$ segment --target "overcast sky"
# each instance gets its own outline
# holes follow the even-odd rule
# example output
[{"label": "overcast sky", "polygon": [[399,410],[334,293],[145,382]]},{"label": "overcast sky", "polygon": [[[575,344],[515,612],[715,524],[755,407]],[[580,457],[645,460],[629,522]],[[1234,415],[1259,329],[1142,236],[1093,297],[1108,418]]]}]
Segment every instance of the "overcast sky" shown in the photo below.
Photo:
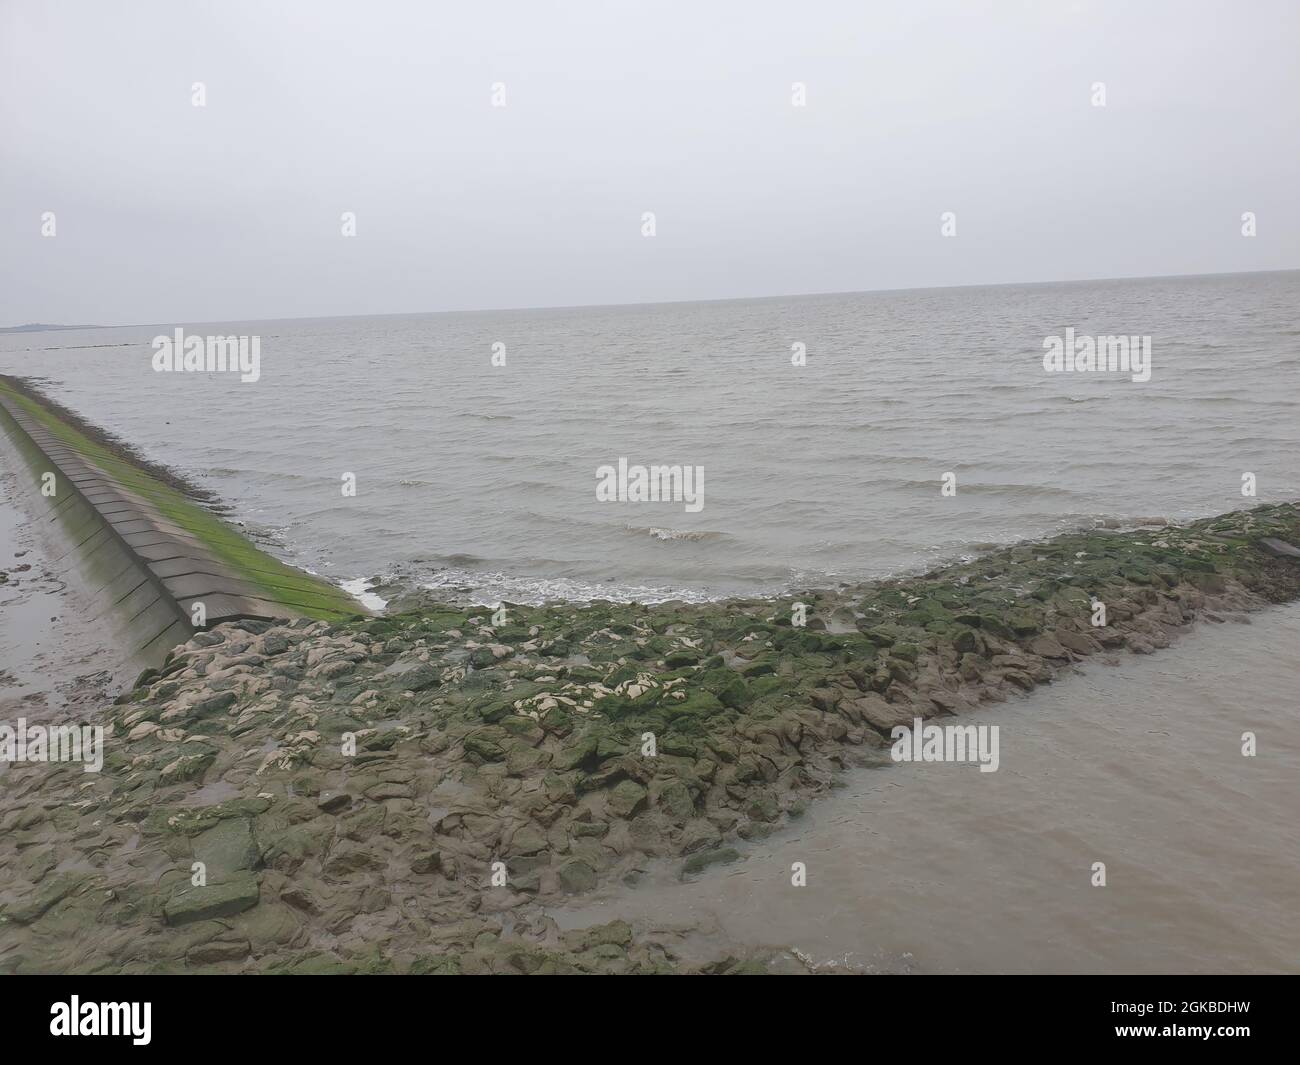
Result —
[{"label": "overcast sky", "polygon": [[[791,293],[1300,267],[1300,4],[1287,0],[960,3],[955,0],[722,2],[276,2],[0,0],[0,322],[149,323],[735,297]],[[1241,237],[1242,212],[1257,213],[1258,237]],[[356,237],[340,235],[342,212],[356,212]],[[939,235],[944,211],[956,213],[957,236]],[[806,83],[806,107],[792,106],[792,82]],[[57,237],[40,235],[45,211],[55,212]],[[645,211],[656,213],[656,237],[641,236]],[[192,106],[192,83],[205,83],[206,107]],[[1092,106],[1093,82],[1105,83],[1106,107]],[[492,85],[504,82],[506,107],[492,107]]]}]

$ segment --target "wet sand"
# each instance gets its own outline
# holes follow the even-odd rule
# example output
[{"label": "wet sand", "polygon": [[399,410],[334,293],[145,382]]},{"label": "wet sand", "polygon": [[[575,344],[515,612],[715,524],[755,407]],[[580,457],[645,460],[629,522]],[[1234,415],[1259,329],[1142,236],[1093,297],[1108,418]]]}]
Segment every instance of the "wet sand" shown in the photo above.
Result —
[{"label": "wet sand", "polygon": [[[1300,972],[1300,836],[1294,825],[1300,802],[1300,713],[1294,693],[1294,650],[1300,637],[1300,605],[1250,615],[1251,623],[1203,624],[1158,656],[1121,656],[1113,666],[1096,663],[1034,694],[964,716],[962,722],[1000,726],[1001,769],[984,775],[971,765],[900,765],[853,771],[845,788],[760,845],[738,845],[745,859],[681,884],[676,865],[656,868],[637,889],[615,889],[582,906],[549,911],[565,929],[620,917],[637,923],[694,925],[713,931],[697,938],[702,957],[726,945],[792,945],[820,965],[880,972],[1143,973]],[[807,863],[808,886],[791,887],[791,863]],[[1106,862],[1107,886],[1089,885],[1094,861]],[[1257,757],[1241,755],[1243,731],[1257,735]]]}]

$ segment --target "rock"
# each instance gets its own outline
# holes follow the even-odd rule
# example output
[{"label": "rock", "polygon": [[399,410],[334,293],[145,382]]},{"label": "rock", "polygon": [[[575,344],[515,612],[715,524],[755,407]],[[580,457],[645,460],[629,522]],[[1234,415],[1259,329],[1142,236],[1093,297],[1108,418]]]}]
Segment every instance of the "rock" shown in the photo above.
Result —
[{"label": "rock", "polygon": [[128,741],[134,742],[143,738],[160,729],[159,725],[152,721],[145,720],[140,722],[131,729],[127,736]]},{"label": "rock", "polygon": [[675,820],[682,821],[693,816],[695,807],[690,791],[682,781],[675,779],[670,781],[661,788],[658,795],[657,805],[667,810]]},{"label": "rock", "polygon": [[682,866],[681,873],[683,877],[697,874],[712,865],[729,863],[738,860],[741,856],[738,851],[730,847],[725,847],[693,854]]},{"label": "rock", "polygon": [[1290,559],[1300,559],[1300,548],[1279,539],[1265,536],[1258,541],[1259,545],[1268,553],[1276,557]]},{"label": "rock", "polygon": [[325,679],[334,679],[355,671],[355,663],[345,660],[335,660],[324,664],[309,673],[309,676],[318,677]]},{"label": "rock", "polygon": [[1007,613],[1006,620],[1016,636],[1029,636],[1041,632],[1041,624],[1038,618],[1025,611],[1014,610]]},{"label": "rock", "polygon": [[225,882],[198,887],[189,884],[171,896],[163,908],[165,922],[172,927],[203,920],[232,916],[257,906],[260,896],[258,877],[252,872],[243,872],[235,875]]},{"label": "rock", "polygon": [[1002,676],[1008,681],[1025,692],[1032,690],[1035,685],[1034,679],[1027,673],[1021,670],[1013,668],[1006,668],[1002,670]]},{"label": "rock", "polygon": [[752,695],[747,685],[735,671],[723,668],[708,670],[699,676],[698,683],[717,698],[722,705],[735,709],[742,709],[752,703]]},{"label": "rock", "polygon": [[661,705],[664,712],[672,719],[689,716],[705,718],[710,717],[723,709],[723,703],[710,692],[704,689],[692,689],[684,700],[665,699]]},{"label": "rock", "polygon": [[382,863],[378,858],[367,846],[348,843],[342,843],[332,849],[328,858],[322,866],[322,870],[327,876],[344,878],[355,872],[382,868]]},{"label": "rock", "polygon": [[326,791],[321,793],[317,802],[319,809],[326,813],[335,814],[350,807],[352,800],[352,796],[345,792]]},{"label": "rock", "polygon": [[945,713],[954,714],[960,709],[964,708],[969,704],[960,696],[944,690],[934,690],[925,693],[936,708]]},{"label": "rock", "polygon": [[647,796],[647,790],[639,784],[631,780],[624,780],[611,790],[608,799],[608,808],[617,816],[628,820],[645,804]]},{"label": "rock", "polygon": [[68,873],[64,873],[47,880],[31,891],[23,901],[10,904],[4,907],[2,916],[19,924],[28,924],[36,920],[74,891],[82,881],[83,877]]},{"label": "rock", "polygon": [[596,874],[594,868],[585,861],[578,859],[571,859],[561,865],[557,871],[558,882],[563,891],[570,894],[575,894],[588,891],[594,888],[596,884]]},{"label": "rock", "polygon": [[980,615],[980,628],[996,636],[1006,639],[1012,638],[1014,634],[1011,626],[1004,622],[1002,618],[995,614],[988,613]]},{"label": "rock", "polygon": [[842,696],[839,691],[828,688],[814,688],[809,693],[809,697],[813,705],[818,709],[824,712],[834,712],[840,703]]},{"label": "rock", "polygon": [[200,778],[216,759],[216,750],[199,744],[185,744],[179,749],[178,756],[163,767],[160,773],[160,782],[166,784],[175,784]]},{"label": "rock", "polygon": [[381,782],[366,789],[364,793],[366,798],[377,802],[397,798],[405,798],[409,799],[414,797],[414,791],[410,785],[394,782],[385,782]]},{"label": "rock", "polygon": [[190,707],[189,714],[196,719],[208,718],[224,712],[234,705],[236,701],[236,695],[232,692],[227,691],[199,700]]},{"label": "rock", "polygon": [[485,761],[492,762],[501,760],[505,753],[500,743],[485,729],[466,736],[462,742],[466,751],[476,755]]},{"label": "rock", "polygon": [[878,694],[868,693],[850,701],[855,709],[866,722],[886,736],[894,726],[905,725],[910,727],[917,714],[911,705],[900,705],[888,703]]},{"label": "rock", "polygon": [[434,850],[421,855],[412,862],[411,866],[412,872],[418,875],[427,875],[442,871],[442,856],[440,851]]},{"label": "rock", "polygon": [[537,826],[530,822],[522,826],[514,832],[504,852],[508,857],[534,855],[547,849],[548,844],[546,838]]},{"label": "rock", "polygon": [[1061,645],[1070,650],[1083,655],[1088,655],[1100,652],[1101,646],[1088,635],[1065,629],[1058,629],[1054,635]]},{"label": "rock", "polygon": [[205,864],[207,881],[209,885],[227,880],[238,872],[256,869],[260,863],[259,849],[253,835],[251,822],[245,818],[227,818],[195,838],[193,842],[194,859]]},{"label": "rock", "polygon": [[682,853],[689,854],[703,849],[716,847],[721,841],[721,834],[718,828],[707,820],[701,818],[690,821],[683,830],[679,845]]},{"label": "rock", "polygon": [[1050,635],[1044,635],[1036,638],[1029,645],[1030,651],[1041,657],[1056,660],[1068,660],[1070,656],[1067,650],[1057,639]]},{"label": "rock", "polygon": [[511,746],[506,757],[507,772],[513,776],[524,776],[546,763],[551,758],[548,753],[534,748],[521,741]]},{"label": "rock", "polygon": [[320,910],[313,897],[300,887],[291,887],[281,892],[279,897],[282,902],[307,914],[318,914]]},{"label": "rock", "polygon": [[285,653],[289,648],[290,645],[288,639],[283,635],[272,633],[266,635],[263,640],[262,647],[263,653],[268,656],[273,656]]},{"label": "rock", "polygon": [[564,933],[564,940],[567,946],[576,951],[590,950],[603,946],[614,946],[626,949],[631,946],[633,939],[632,929],[625,921],[617,920],[606,924]]},{"label": "rock", "polygon": [[186,961],[194,965],[207,965],[239,960],[249,955],[251,947],[247,940],[231,941],[214,940],[207,943],[192,947],[186,954]]},{"label": "rock", "polygon": [[398,674],[393,685],[400,690],[415,692],[421,692],[433,687],[439,686],[442,682],[441,671],[428,664],[422,664],[405,672]]},{"label": "rock", "polygon": [[497,659],[490,647],[480,647],[475,649],[470,653],[469,662],[472,667],[476,669],[483,669],[494,665]]}]

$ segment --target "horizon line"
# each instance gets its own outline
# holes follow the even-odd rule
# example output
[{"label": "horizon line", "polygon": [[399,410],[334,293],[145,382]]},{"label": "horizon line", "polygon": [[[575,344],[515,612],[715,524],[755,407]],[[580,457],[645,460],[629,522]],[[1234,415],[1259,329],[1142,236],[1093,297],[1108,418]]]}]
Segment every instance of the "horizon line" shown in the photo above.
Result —
[{"label": "horizon line", "polygon": [[[1177,274],[1131,275],[1027,281],[985,282],[930,286],[908,286],[784,293],[750,296],[711,297],[673,300],[649,300],[600,303],[556,304],[525,306],[457,308],[452,309],[329,315],[299,315],[288,317],[185,319],[186,325],[240,322],[263,322],[326,321],[365,318],[414,317],[447,314],[472,314],[601,309],[719,303],[910,292],[942,291],[952,289],[990,288],[1102,283],[1116,281],[1172,280],[1198,278],[1233,277],[1300,272],[1300,267],[1278,269]],[[167,325],[175,327],[178,319],[165,322],[139,322],[110,325],[66,325],[54,323],[30,322],[21,325],[0,327],[8,335],[33,332],[136,328]]]}]

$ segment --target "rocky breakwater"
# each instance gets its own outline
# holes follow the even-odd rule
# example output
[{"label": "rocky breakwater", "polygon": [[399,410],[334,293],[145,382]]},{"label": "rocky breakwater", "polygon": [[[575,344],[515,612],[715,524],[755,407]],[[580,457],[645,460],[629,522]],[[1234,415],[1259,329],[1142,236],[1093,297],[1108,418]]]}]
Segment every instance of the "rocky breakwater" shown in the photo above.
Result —
[{"label": "rocky breakwater", "polygon": [[[1209,621],[1300,596],[1300,562],[1286,548],[1300,539],[1300,509],[1290,505],[1255,508],[1174,528],[1079,533],[1017,546],[921,576],[804,595],[806,625],[791,600],[647,606],[606,604],[464,609],[412,601],[388,617],[274,624],[245,619],[197,634],[111,707],[105,769],[95,776],[70,766],[9,768],[0,819],[0,861],[10,873],[0,893],[0,970],[650,972],[683,969],[673,932],[614,924],[564,934],[542,912],[542,904],[619,879],[632,885],[653,859],[680,861],[683,876],[736,857],[735,840],[762,836],[803,809],[852,765],[887,765],[889,729],[1029,691],[1085,657],[1157,650],[1198,617]],[[768,971],[792,964],[782,955],[717,959],[715,971]]]}]

